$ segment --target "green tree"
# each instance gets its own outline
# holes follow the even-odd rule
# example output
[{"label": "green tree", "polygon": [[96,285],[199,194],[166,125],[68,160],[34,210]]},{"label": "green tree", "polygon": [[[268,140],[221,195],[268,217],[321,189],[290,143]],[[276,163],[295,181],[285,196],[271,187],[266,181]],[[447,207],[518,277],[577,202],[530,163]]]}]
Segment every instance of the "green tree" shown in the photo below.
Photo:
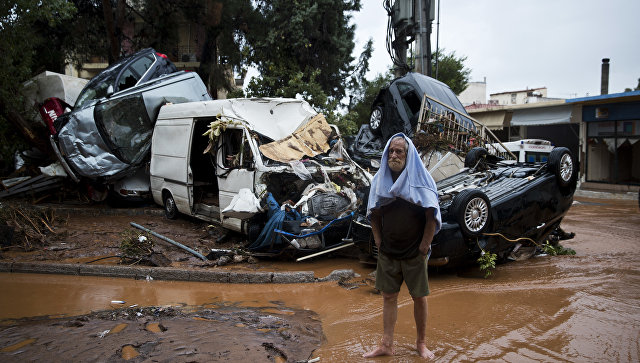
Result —
[{"label": "green tree", "polygon": [[[174,58],[180,57],[179,44],[179,27],[186,23],[190,24],[190,31],[197,36],[199,48],[191,51],[201,54],[198,72],[215,99],[218,88],[232,90],[233,86],[230,81],[230,72],[243,73],[246,66],[247,33],[260,34],[261,15],[253,6],[251,0],[177,0],[171,1],[125,0],[73,0],[79,10],[78,15],[68,26],[69,30],[65,49],[76,65],[86,62],[90,56],[105,56],[112,62],[123,56],[149,46]],[[81,31],[72,31],[73,27]]]},{"label": "green tree", "polygon": [[432,73],[435,78],[436,72],[435,58],[438,62],[437,79],[448,85],[455,94],[460,94],[467,87],[471,70],[465,67],[464,63],[467,58],[466,56],[456,57],[455,50],[447,54],[445,53],[445,48],[433,54],[434,62],[432,62]]},{"label": "green tree", "polygon": [[22,114],[24,109],[23,100],[21,94],[22,83],[29,78],[45,69],[51,64],[61,64],[50,54],[56,54],[57,50],[51,42],[50,33],[42,30],[56,28],[59,24],[72,17],[75,13],[75,7],[70,3],[64,0],[51,0],[47,1],[31,0],[8,1],[2,0],[0,4],[0,68],[0,152],[3,162],[0,166],[3,172],[9,171],[11,157],[15,151],[26,146],[21,138],[15,136],[24,130],[23,137],[42,148],[47,146],[37,143],[38,137],[24,129],[26,122]]},{"label": "green tree", "polygon": [[257,67],[261,77],[253,78],[247,87],[248,96],[296,97],[297,93],[330,117],[345,95],[354,75],[359,72],[366,71],[371,51],[371,43],[364,50],[359,62],[355,63],[353,58],[355,26],[350,24],[351,12],[360,10],[360,0],[328,0],[261,0],[255,1],[258,10],[262,15],[265,33],[252,38],[249,59]]},{"label": "green tree", "polygon": [[636,89],[629,88],[625,88],[624,92],[630,92],[640,90],[640,77],[638,80],[638,85],[634,88]]},{"label": "green tree", "polygon": [[[113,23],[117,25],[122,16],[130,21],[137,20],[132,36],[127,37],[114,26],[115,33],[110,37],[120,42],[120,49],[128,47],[136,50],[146,47],[150,47],[167,54],[177,57],[182,53],[178,51],[179,38],[178,29],[185,21],[191,25],[191,31],[197,34],[199,49],[195,49],[193,53],[201,53],[200,65],[197,71],[207,86],[212,96],[216,99],[218,89],[233,90],[233,85],[229,80],[234,78],[230,72],[243,73],[246,66],[246,54],[247,41],[246,34],[250,31],[259,35],[260,15],[253,6],[251,0],[185,0],[163,1],[133,0],[126,1],[125,10],[120,10],[120,3],[124,0],[117,0],[118,6],[110,11],[113,15]],[[109,24],[109,17],[105,15],[105,23]],[[114,33],[107,30],[107,34]]]}]

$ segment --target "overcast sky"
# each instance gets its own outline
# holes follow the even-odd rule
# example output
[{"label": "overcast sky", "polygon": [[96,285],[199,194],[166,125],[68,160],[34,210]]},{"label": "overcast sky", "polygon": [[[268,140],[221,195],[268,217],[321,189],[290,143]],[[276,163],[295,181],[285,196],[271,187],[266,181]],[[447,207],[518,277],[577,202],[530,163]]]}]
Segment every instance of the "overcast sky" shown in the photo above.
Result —
[{"label": "overcast sky", "polygon": [[[526,1],[502,0],[442,0],[440,7],[440,28],[439,45],[447,54],[454,50],[457,56],[466,56],[465,66],[471,70],[470,81],[482,82],[486,76],[487,94],[543,87],[547,87],[549,97],[570,98],[600,95],[601,58],[610,58],[610,70],[609,93],[623,92],[625,88],[636,88],[640,75],[640,0],[548,0]],[[356,53],[361,52],[362,46],[369,38],[373,38],[375,48],[368,78],[372,78],[390,67],[391,61],[385,47],[387,16],[380,0],[362,0],[362,11],[354,14],[352,21],[356,26]],[[432,49],[436,48],[437,19],[433,24]]]}]

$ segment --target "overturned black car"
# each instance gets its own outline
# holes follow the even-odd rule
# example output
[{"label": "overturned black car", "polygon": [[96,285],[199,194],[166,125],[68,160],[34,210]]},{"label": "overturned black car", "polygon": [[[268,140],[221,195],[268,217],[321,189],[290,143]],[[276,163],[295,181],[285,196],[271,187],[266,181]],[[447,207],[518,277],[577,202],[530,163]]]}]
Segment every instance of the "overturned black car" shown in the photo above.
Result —
[{"label": "overturned black car", "polygon": [[[561,147],[553,149],[546,163],[524,163],[505,160],[489,153],[486,149],[478,147],[467,152],[463,171],[437,182],[442,221],[442,228],[432,241],[432,252],[429,262],[429,266],[459,266],[475,260],[483,251],[495,253],[499,260],[518,260],[531,257],[548,236],[558,228],[562,219],[572,205],[577,179],[577,170],[575,161],[568,149]],[[359,215],[353,220],[351,234],[355,244],[371,256],[377,257],[377,251],[371,232],[371,228],[365,216],[365,209],[361,209]]]}]

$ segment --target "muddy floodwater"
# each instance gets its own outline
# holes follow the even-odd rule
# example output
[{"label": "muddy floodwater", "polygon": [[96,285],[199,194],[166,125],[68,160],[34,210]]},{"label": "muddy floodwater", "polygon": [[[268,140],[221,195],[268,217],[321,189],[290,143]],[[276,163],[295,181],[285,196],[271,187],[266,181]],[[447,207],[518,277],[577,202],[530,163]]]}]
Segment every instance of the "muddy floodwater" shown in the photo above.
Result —
[{"label": "muddy floodwater", "polygon": [[[576,256],[539,256],[528,260],[499,265],[490,278],[484,279],[475,267],[456,271],[431,271],[430,276],[428,346],[435,353],[437,361],[507,361],[640,362],[640,215],[637,202],[588,199],[578,199],[562,223],[564,231],[576,233],[576,238],[560,243],[576,251]],[[125,305],[154,306],[196,306],[229,305],[267,309],[315,312],[321,322],[324,338],[310,358],[319,357],[321,362],[362,361],[361,355],[374,347],[381,337],[382,298],[373,288],[367,276],[373,269],[354,260],[333,260],[325,259],[299,265],[301,270],[314,270],[317,278],[328,274],[334,265],[351,268],[361,275],[346,286],[335,283],[242,285],[187,282],[149,281],[75,276],[20,274],[0,274],[0,318],[7,324],[17,318],[48,315],[77,315],[99,310],[107,310]],[[396,357],[374,359],[381,362],[410,362],[419,360],[414,350],[415,332],[412,301],[404,286],[399,298],[400,306],[396,331]],[[125,348],[121,356],[136,359],[136,351],[130,352]],[[0,350],[8,345],[0,337]],[[26,350],[31,342],[27,341],[21,349]],[[296,265],[282,267],[294,270]]]}]

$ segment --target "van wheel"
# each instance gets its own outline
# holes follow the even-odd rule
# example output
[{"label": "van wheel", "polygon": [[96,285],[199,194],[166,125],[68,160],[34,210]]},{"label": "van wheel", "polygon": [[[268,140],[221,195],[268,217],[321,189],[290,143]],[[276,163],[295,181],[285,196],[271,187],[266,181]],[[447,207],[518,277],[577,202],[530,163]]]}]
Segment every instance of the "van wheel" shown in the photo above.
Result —
[{"label": "van wheel", "polygon": [[165,196],[164,201],[164,206],[165,214],[166,218],[171,219],[176,219],[178,213],[176,204],[171,194],[167,193]]}]

